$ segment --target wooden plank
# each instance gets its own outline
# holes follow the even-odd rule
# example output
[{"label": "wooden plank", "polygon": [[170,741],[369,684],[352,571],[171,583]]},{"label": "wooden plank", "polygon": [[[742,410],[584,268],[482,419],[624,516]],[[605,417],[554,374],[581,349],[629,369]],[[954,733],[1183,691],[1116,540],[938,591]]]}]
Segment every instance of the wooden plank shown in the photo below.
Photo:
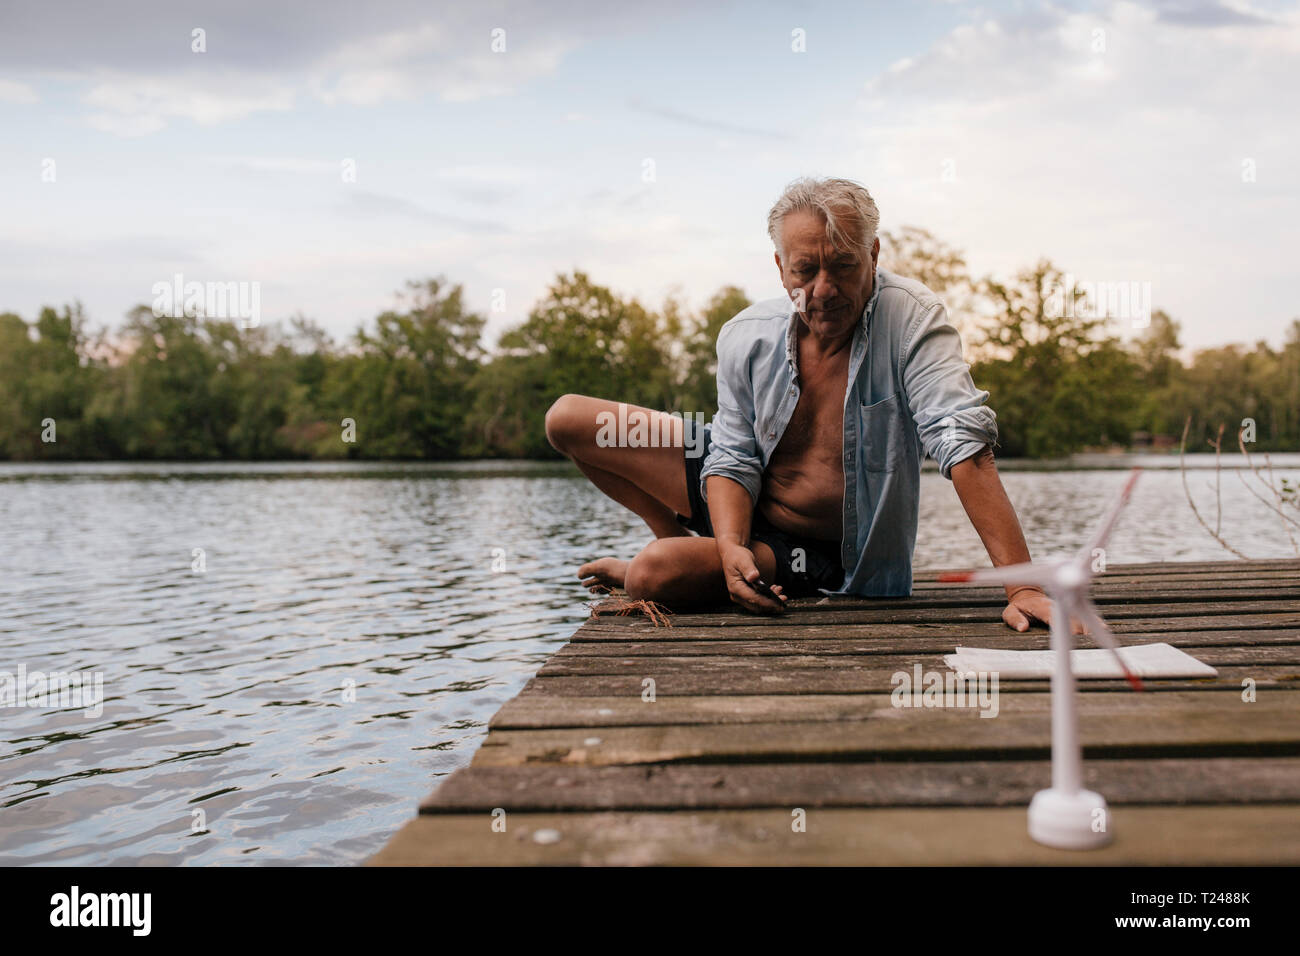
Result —
[{"label": "wooden plank", "polygon": [[[618,727],[668,725],[715,725],[806,721],[830,723],[897,719],[890,692],[866,694],[707,696],[660,696],[651,704],[637,695],[610,697],[560,697],[536,694],[522,694],[503,706],[489,723],[491,730]],[[1249,704],[1235,694],[1209,694],[1199,691],[1169,691],[1158,694],[1135,694],[1125,686],[1125,690],[1079,695],[1079,714],[1086,716],[1100,713],[1166,722],[1176,721],[1186,712],[1213,713],[1258,710],[1276,712],[1300,723],[1300,694],[1261,693]],[[1050,693],[999,694],[999,714],[1047,714],[1050,709]]]},{"label": "wooden plank", "polygon": [[[805,614],[792,614],[775,620],[763,618],[759,624],[740,614],[730,626],[698,625],[691,617],[677,616],[672,627],[655,627],[637,618],[602,618],[585,622],[570,639],[571,643],[638,640],[674,641],[770,639],[774,628],[784,627],[807,639],[836,638],[903,638],[939,636],[952,639],[953,645],[1002,637],[1028,640],[1036,635],[1046,638],[1046,628],[1036,627],[1027,632],[1014,632],[999,619],[972,622],[872,623],[823,624],[805,622]],[[1141,634],[1185,634],[1192,636],[1199,631],[1221,631],[1238,628],[1251,635],[1272,630],[1294,630],[1300,627],[1300,611],[1250,614],[1226,614],[1194,617],[1109,619],[1107,623],[1116,635]]]},{"label": "wooden plank", "polygon": [[[1156,594],[1169,594],[1172,600],[1195,600],[1197,595],[1207,595],[1220,591],[1226,592],[1225,597],[1241,596],[1242,591],[1257,593],[1300,586],[1300,572],[1285,571],[1234,575],[1209,573],[1194,575],[1161,577],[1133,576],[1098,576],[1093,579],[1091,593],[1099,600],[1117,600],[1119,596],[1130,594],[1139,597]],[[956,597],[997,598],[1006,595],[1003,586],[992,584],[915,581],[911,598],[929,599],[945,595]],[[824,596],[826,600],[839,604],[860,601],[867,602],[885,600],[880,598],[861,598],[851,595]],[[824,598],[819,595],[803,599],[814,603]]]},{"label": "wooden plank", "polygon": [[[677,725],[491,731],[472,760],[472,766],[516,766],[545,763],[595,766],[671,762],[905,759],[1040,759],[1050,755],[1050,710],[1000,710],[988,720],[975,708],[880,708],[866,720]],[[1146,713],[1094,710],[1080,715],[1080,737],[1087,757],[1169,756],[1300,755],[1300,724],[1294,707],[1262,707],[1241,703],[1212,707],[1164,707],[1154,695]]]},{"label": "wooden plank", "polygon": [[751,865],[778,866],[1053,865],[1300,865],[1300,814],[1294,804],[1261,804],[1252,806],[1116,807],[1111,814],[1115,840],[1105,848],[1087,851],[1056,850],[1036,843],[1027,837],[1025,808],[904,808],[807,810],[805,832],[792,832],[792,812],[782,809],[569,814],[507,814],[506,832],[492,832],[492,819],[486,814],[421,814],[405,826],[368,864],[487,866],[543,865]]},{"label": "wooden plank", "polygon": [[[490,812],[499,806],[509,813],[608,810],[732,809],[771,807],[1000,806],[1027,805],[1035,792],[1051,785],[1049,761],[962,762],[935,762],[660,765],[587,767],[549,766],[460,768],[420,805],[421,812]],[[1093,760],[1084,763],[1084,785],[1103,794],[1110,805],[1178,805],[1300,802],[1300,758],[1145,759]]]},{"label": "wooden plank", "polygon": [[[764,625],[772,627],[818,625],[881,623],[913,624],[923,622],[954,626],[969,622],[1001,622],[1002,607],[991,605],[984,607],[919,607],[887,601],[888,606],[830,608],[826,606],[808,607],[783,615],[756,615],[728,609],[708,613],[673,614],[673,626],[714,626],[718,627]],[[1284,626],[1295,626],[1297,599],[1275,600],[1270,589],[1268,600],[1162,603],[1135,603],[1104,606],[1103,613],[1108,622],[1128,618],[1171,618],[1183,616],[1229,615],[1241,612],[1260,614],[1273,613],[1291,616]],[[639,616],[619,617],[604,614],[599,621],[629,628],[653,628],[653,624]]]},{"label": "wooden plank", "polygon": [[[915,592],[910,597],[887,597],[871,598],[848,596],[795,599],[789,607],[797,611],[875,611],[901,609],[912,611],[931,609],[960,609],[969,611],[995,607],[1000,612],[1007,602],[1003,588],[948,587]],[[1208,605],[1236,602],[1250,606],[1264,587],[1256,583],[1248,587],[1199,587],[1180,590],[1155,587],[1132,587],[1096,588],[1091,591],[1092,600],[1108,614],[1114,605],[1132,606],[1145,602],[1184,605],[1177,613],[1185,614],[1200,613]],[[1300,605],[1300,582],[1286,585],[1271,584],[1265,589],[1270,600],[1290,600],[1290,611]],[[706,613],[742,613],[737,609],[731,612],[731,605],[721,604]],[[619,597],[597,606],[597,611],[616,610]],[[704,614],[677,612],[685,616],[698,617]]]},{"label": "wooden plank", "polygon": [[[988,637],[961,636],[857,639],[837,636],[835,631],[815,639],[806,639],[801,629],[793,630],[794,638],[773,635],[762,639],[742,640],[658,640],[655,634],[615,641],[573,641],[558,650],[552,658],[627,656],[661,657],[665,656],[708,657],[731,654],[770,657],[811,654],[832,656],[913,653],[951,653],[957,645],[1012,649],[1047,649],[1050,645],[1048,633],[1041,629],[1019,634],[1004,627],[995,632],[990,625]],[[1189,651],[1194,656],[1199,656],[1197,648],[1214,647],[1300,645],[1300,629],[1280,629],[1273,631],[1202,631],[1186,633],[1125,635],[1122,642],[1127,646],[1163,642]]]},{"label": "wooden plank", "polygon": [[[1261,589],[1272,584],[1295,584],[1300,578],[1300,571],[1287,570],[1271,571],[1259,571],[1244,569],[1237,573],[1226,573],[1219,571],[1163,574],[1157,577],[1152,575],[1107,573],[1094,576],[1093,587],[1102,589],[1118,585],[1133,586],[1140,585],[1149,590],[1189,590],[1200,586],[1211,585],[1236,589],[1243,588]],[[954,583],[932,580],[914,579],[913,592],[941,590],[954,587]],[[997,589],[997,585],[980,585]],[[970,584],[957,586],[976,587]]]},{"label": "wooden plank", "polygon": [[[1292,558],[1273,559],[1228,559],[1221,561],[1184,561],[1121,563],[1108,562],[1106,574],[1135,574],[1162,577],[1166,575],[1209,572],[1225,574],[1251,574],[1262,571],[1300,571],[1300,559]],[[970,570],[975,568],[925,568],[914,570],[914,580],[936,580],[938,575],[947,571]]]},{"label": "wooden plank", "polygon": [[[697,696],[662,696],[651,702],[642,700],[640,696],[594,697],[565,697],[546,694],[522,694],[505,704],[489,722],[489,729],[594,728],[616,726],[645,726],[661,724],[727,724],[778,721],[832,721],[865,720],[891,706],[889,693],[874,694]],[[1023,694],[1027,708],[1044,695]]]},{"label": "wooden plank", "polygon": [[[853,668],[906,667],[917,661],[926,662],[936,668],[944,669],[943,654],[952,654],[956,645],[950,644],[936,651],[915,651],[866,653],[825,653],[825,642],[820,642],[802,651],[782,654],[759,643],[758,648],[772,653],[737,651],[733,642],[717,642],[719,646],[706,653],[680,654],[678,644],[668,643],[664,652],[656,654],[626,654],[618,645],[598,645],[604,654],[556,652],[538,672],[540,676],[572,676],[586,674],[615,674],[645,672],[647,668],[681,671],[692,669],[722,670],[815,667]],[[1271,665],[1300,665],[1300,643],[1253,646],[1230,645],[1195,647],[1191,656],[1211,666],[1264,664]],[[1094,649],[1099,646],[1081,638],[1081,649]],[[1157,638],[1130,642],[1129,646],[1157,642]]]},{"label": "wooden plank", "polygon": [[[833,609],[875,609],[901,607],[917,608],[1005,606],[1007,602],[1005,590],[1001,588],[947,586],[923,591],[914,591],[911,596],[899,598],[871,598],[851,596],[827,597],[811,604],[803,603],[801,607],[825,607]],[[1255,582],[1247,587],[1199,586],[1182,589],[1166,588],[1160,585],[1133,586],[1127,585],[1094,588],[1091,592],[1092,599],[1100,606],[1158,600],[1167,603],[1199,604],[1204,602],[1225,601],[1249,602],[1265,588]],[[1286,584],[1269,584],[1266,592],[1271,599],[1285,599],[1300,600],[1300,583],[1293,579]]]},{"label": "wooden plank", "polygon": [[[1264,578],[1257,574],[1245,575],[1218,575],[1209,573],[1186,579],[1168,580],[1164,578],[1099,576],[1093,579],[1092,592],[1095,598],[1115,600],[1117,595],[1131,594],[1138,596],[1168,593],[1174,600],[1193,600],[1197,594],[1207,594],[1223,590],[1229,598],[1240,595],[1242,590],[1255,591],[1294,588],[1300,585],[1300,572],[1274,572],[1271,577]],[[945,596],[955,598],[1000,599],[1006,596],[1002,585],[941,582],[914,582],[912,599],[930,599]],[[826,598],[838,604],[861,601],[866,602],[886,600],[882,598],[860,598],[850,595],[839,595]],[[821,595],[810,600],[822,600]]]},{"label": "wooden plank", "polygon": [[[867,668],[845,669],[818,667],[776,670],[759,668],[749,671],[714,673],[702,668],[666,673],[655,670],[642,674],[563,676],[537,676],[530,680],[521,693],[557,696],[641,697],[644,678],[654,678],[658,697],[704,695],[889,693],[896,685],[891,681],[898,668]],[[1286,665],[1218,666],[1218,678],[1151,680],[1143,682],[1149,692],[1158,693],[1169,690],[1202,690],[1241,693],[1244,680],[1251,679],[1261,689],[1300,690],[1300,668]],[[999,680],[1000,693],[1037,692],[1048,690],[1048,680]],[[1090,679],[1078,682],[1081,693],[1104,692],[1128,688],[1123,680]]]}]

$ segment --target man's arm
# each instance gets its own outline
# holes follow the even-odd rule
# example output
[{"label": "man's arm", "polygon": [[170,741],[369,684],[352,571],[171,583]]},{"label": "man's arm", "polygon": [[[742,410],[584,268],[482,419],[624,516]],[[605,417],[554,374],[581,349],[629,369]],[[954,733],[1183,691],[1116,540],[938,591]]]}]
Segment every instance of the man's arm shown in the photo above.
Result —
[{"label": "man's arm", "polygon": [[701,469],[702,492],[710,517],[727,587],[732,601],[751,611],[770,613],[781,609],[782,604],[761,594],[748,585],[761,577],[749,545],[753,511],[761,491],[762,470],[755,430],[756,409],[743,339],[737,340],[735,326],[729,323],[720,330],[716,346],[718,360],[717,375],[718,410],[712,422],[711,449]]},{"label": "man's arm", "polygon": [[[989,393],[975,387],[962,353],[959,334],[948,320],[945,308],[936,302],[916,317],[903,353],[904,384],[923,447],[938,464],[942,475],[951,479],[962,503],[995,566],[1029,561],[1029,551],[1017,517],[999,478],[991,448],[997,441],[996,415],[984,404]],[[1031,586],[1012,586],[1007,589],[1009,603],[1002,616],[1008,626],[1023,632],[1034,622],[1050,623],[1051,603],[1039,588]]]},{"label": "man's arm", "polygon": [[709,513],[727,587],[733,601],[751,611],[766,613],[781,610],[785,599],[779,586],[772,588],[782,598],[778,602],[761,594],[750,586],[762,577],[749,547],[754,503],[744,486],[722,475],[712,475],[706,479]]},{"label": "man's arm", "polygon": [[[987,551],[994,566],[1029,562],[1030,555],[1018,518],[1000,480],[992,450],[986,445],[981,451],[951,466],[951,480],[965,510]],[[1018,631],[1027,631],[1034,621],[1050,624],[1051,602],[1039,587],[1027,585],[1008,585],[1006,591],[1009,603],[1002,616],[1005,623]]]},{"label": "man's arm", "polygon": [[756,406],[743,336],[738,340],[735,325],[729,321],[720,331],[716,343],[717,365],[716,383],[718,408],[711,425],[711,446],[701,468],[701,493],[707,502],[712,483],[708,479],[716,475],[725,476],[746,490],[750,499],[750,514],[761,492],[762,467],[755,429]]}]

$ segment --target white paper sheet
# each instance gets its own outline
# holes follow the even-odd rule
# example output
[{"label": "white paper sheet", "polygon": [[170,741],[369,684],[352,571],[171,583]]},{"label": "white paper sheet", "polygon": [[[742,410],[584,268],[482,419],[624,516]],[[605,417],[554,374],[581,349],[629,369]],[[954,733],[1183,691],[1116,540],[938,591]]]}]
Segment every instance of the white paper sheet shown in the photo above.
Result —
[{"label": "white paper sheet", "polygon": [[[1024,651],[958,647],[955,654],[945,655],[944,662],[956,672],[998,672],[1001,679],[1048,678],[1054,670],[1055,652],[1051,650],[1034,650]],[[1134,674],[1143,678],[1197,678],[1218,676],[1215,669],[1166,642],[1122,647],[1119,652],[1125,663]],[[1071,668],[1075,676],[1082,679],[1100,679],[1123,678],[1123,673],[1109,649],[1071,650]]]}]

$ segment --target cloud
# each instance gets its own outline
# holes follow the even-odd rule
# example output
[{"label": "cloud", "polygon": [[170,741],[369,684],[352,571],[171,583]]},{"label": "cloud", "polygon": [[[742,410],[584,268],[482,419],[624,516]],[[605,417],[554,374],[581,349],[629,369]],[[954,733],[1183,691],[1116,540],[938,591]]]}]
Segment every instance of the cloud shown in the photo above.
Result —
[{"label": "cloud", "polygon": [[271,88],[247,77],[223,76],[196,82],[192,77],[170,80],[121,76],[100,79],[83,97],[83,102],[97,111],[87,117],[91,125],[102,130],[130,135],[153,132],[165,127],[169,119],[185,118],[202,125],[213,125],[244,117],[258,111],[289,111],[294,105],[294,91],[286,86]]},{"label": "cloud", "polygon": [[32,87],[24,83],[0,79],[0,102],[6,102],[24,105],[38,102],[40,98]]},{"label": "cloud", "polygon": [[635,111],[660,117],[681,124],[699,128],[777,141],[792,141],[796,138],[789,133],[744,126],[698,116],[672,109],[648,104],[634,98],[628,101],[628,107]]},{"label": "cloud", "polygon": [[[640,10],[584,0],[525,6],[500,0],[483,0],[472,7],[441,5],[437,10],[418,0],[392,0],[359,8],[350,0],[324,0],[293,7],[291,16],[273,17],[262,0],[229,0],[218,5],[180,0],[139,0],[126,11],[94,0],[71,0],[60,5],[58,17],[37,0],[10,0],[0,7],[0,60],[15,79],[0,83],[0,98],[26,102],[40,83],[53,78],[81,87],[89,125],[126,136],[153,132],[178,119],[209,125],[238,120],[261,111],[286,111],[303,102],[369,107],[389,101],[433,96],[448,102],[465,102],[507,94],[555,71],[567,55],[592,39],[640,26]],[[668,0],[655,11],[661,18],[685,7],[684,0]],[[191,36],[195,29],[204,29],[205,51],[193,51]]]},{"label": "cloud", "polygon": [[1233,7],[1226,4],[1214,2],[1164,2],[1157,5],[1157,15],[1160,20],[1181,26],[1198,27],[1243,26],[1267,26],[1275,21],[1251,9]]},{"label": "cloud", "polygon": [[230,156],[216,158],[212,160],[219,165],[234,169],[256,172],[282,173],[297,176],[311,176],[328,175],[337,179],[341,172],[341,159],[321,159],[286,156]]},{"label": "cloud", "polygon": [[[1276,338],[1285,316],[1278,312],[1278,291],[1290,272],[1291,226],[1300,212],[1291,171],[1300,165],[1300,131],[1277,117],[1294,114],[1300,82],[1300,24],[1293,13],[1266,30],[1224,15],[1216,23],[1208,13],[1190,26],[1160,10],[1121,2],[1098,12],[1078,12],[1052,7],[964,25],[865,84],[861,104],[864,118],[853,165],[866,171],[887,223],[918,222],[965,249],[973,266],[1005,275],[1045,254],[1084,279],[1152,281],[1155,304],[1191,321],[1189,340],[1223,341],[1223,317],[1234,315],[1232,336]],[[1254,181],[1242,174],[1248,166],[1259,173]]]},{"label": "cloud", "polygon": [[125,138],[149,135],[165,128],[166,122],[160,115],[154,114],[131,115],[108,112],[96,112],[87,115],[84,120],[91,128]]},{"label": "cloud", "polygon": [[481,165],[463,165],[441,168],[433,171],[433,178],[444,184],[444,188],[452,195],[466,202],[483,205],[496,205],[518,195],[539,179],[539,172],[536,168],[494,163],[485,163]]},{"label": "cloud", "polygon": [[553,72],[566,54],[579,44],[578,34],[566,31],[499,28],[498,45],[493,49],[493,31],[465,23],[455,25],[426,23],[348,42],[315,65],[310,84],[316,96],[329,106],[338,103],[366,106],[392,99],[412,98],[431,91],[447,102],[464,102],[505,94],[536,78]]},{"label": "cloud", "polygon": [[470,233],[494,233],[510,231],[502,223],[465,218],[434,211],[410,200],[353,188],[349,190],[344,212],[351,216],[359,218],[394,217],[410,219],[435,226],[452,228]]}]

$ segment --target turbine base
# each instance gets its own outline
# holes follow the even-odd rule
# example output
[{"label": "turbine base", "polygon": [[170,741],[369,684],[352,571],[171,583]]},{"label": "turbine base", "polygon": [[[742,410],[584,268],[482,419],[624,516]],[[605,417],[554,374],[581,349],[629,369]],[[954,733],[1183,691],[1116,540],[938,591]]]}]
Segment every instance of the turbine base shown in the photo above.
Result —
[{"label": "turbine base", "polygon": [[1069,792],[1053,788],[1037,792],[1028,807],[1028,831],[1032,839],[1047,846],[1063,849],[1095,849],[1109,844],[1112,839],[1109,810],[1103,797],[1096,792],[1085,790]]}]

